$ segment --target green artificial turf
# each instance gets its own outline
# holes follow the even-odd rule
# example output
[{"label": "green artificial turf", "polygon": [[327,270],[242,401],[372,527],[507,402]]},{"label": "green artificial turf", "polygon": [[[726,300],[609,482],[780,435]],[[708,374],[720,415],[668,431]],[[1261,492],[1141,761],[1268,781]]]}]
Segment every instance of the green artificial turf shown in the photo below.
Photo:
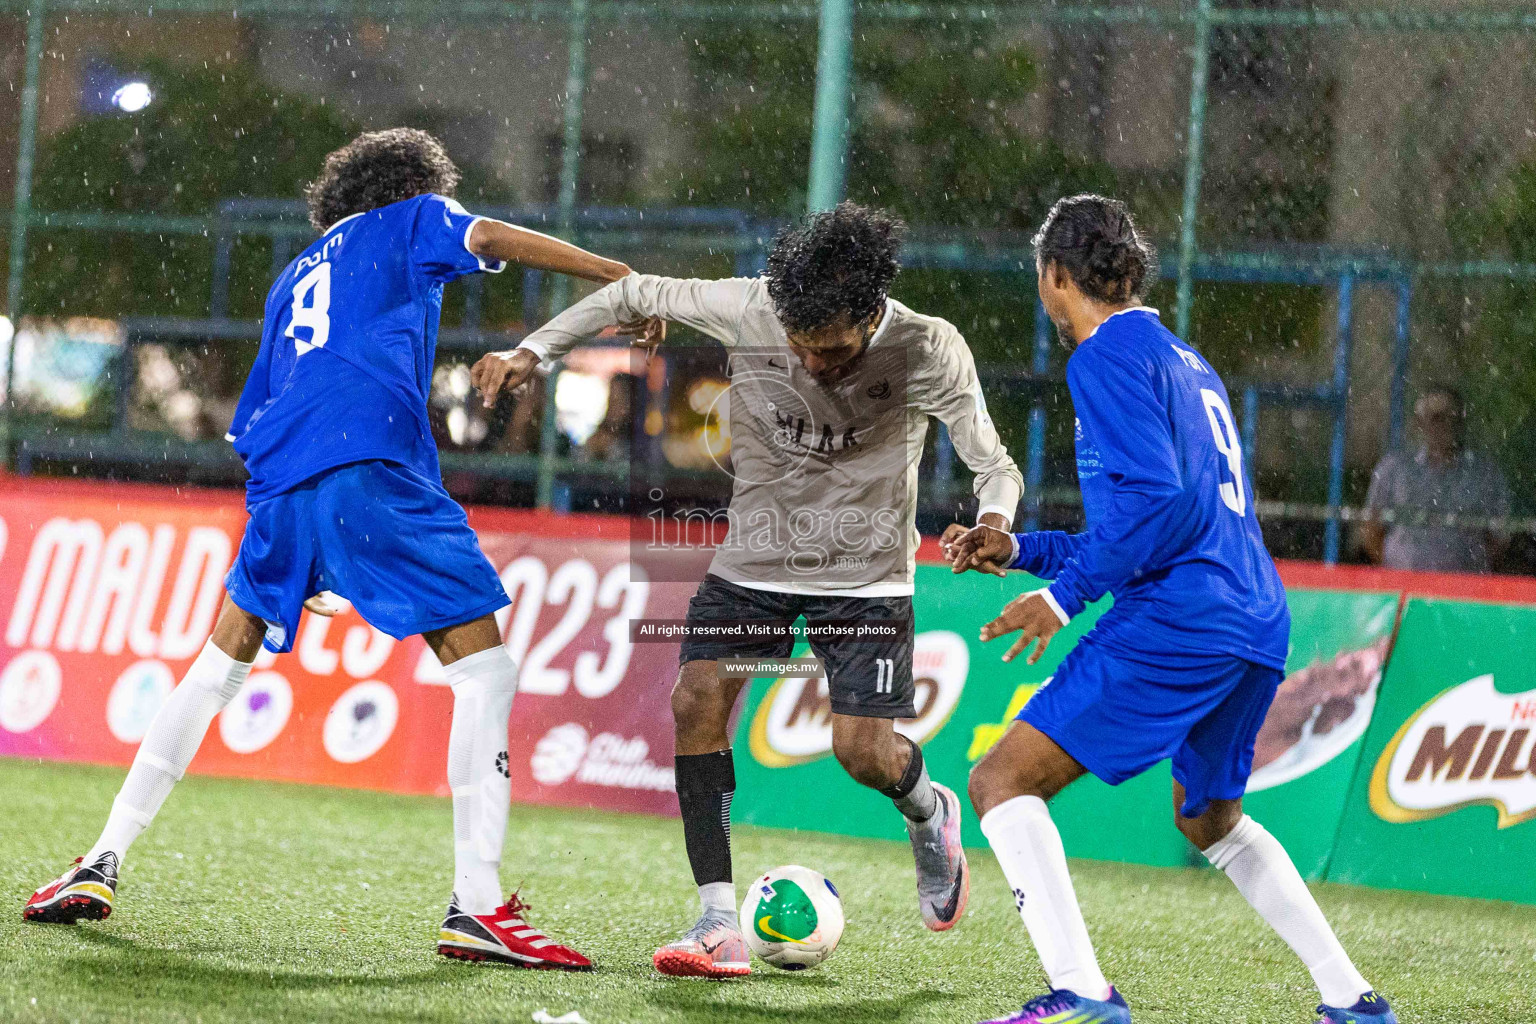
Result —
[{"label": "green artificial turf", "polygon": [[[444,800],[189,777],[128,857],[114,914],[107,922],[70,927],[25,925],[19,912],[28,894],[90,845],[121,778],[121,770],[0,759],[0,900],[0,1021],[103,1021],[530,1022],[534,1011],[579,1012],[591,1023],[975,1022],[1043,991],[1043,977],[996,864],[987,851],[975,851],[971,908],[957,929],[939,936],[923,930],[915,902],[912,864],[906,844],[742,827],[734,836],[739,877],[782,863],[802,863],[827,873],[844,895],[849,927],[835,956],[814,971],[790,975],[758,963],[751,979],[728,983],[663,979],[652,971],[651,952],[691,923],[696,903],[676,822],[607,813],[514,807],[503,871],[508,887],[521,883],[535,923],[593,957],[599,970],[585,975],[533,972],[445,961],[432,953],[451,870],[450,807]],[[1310,1023],[1315,993],[1304,970],[1218,873],[1075,862],[1075,882],[1107,973],[1130,1000],[1137,1024],[1184,1022]],[[1362,970],[1393,1000],[1404,1024],[1529,1024],[1536,1019],[1536,908],[1326,885],[1316,892]]]}]

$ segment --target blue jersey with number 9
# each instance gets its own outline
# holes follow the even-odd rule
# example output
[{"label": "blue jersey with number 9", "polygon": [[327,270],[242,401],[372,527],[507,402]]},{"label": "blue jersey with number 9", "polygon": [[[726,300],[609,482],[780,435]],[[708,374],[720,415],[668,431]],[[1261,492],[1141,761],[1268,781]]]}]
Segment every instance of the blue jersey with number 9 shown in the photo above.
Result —
[{"label": "blue jersey with number 9", "polygon": [[453,199],[429,193],[346,218],[332,226],[279,275],[266,301],[261,345],[228,432],[248,471],[247,506],[258,503],[339,465],[374,459],[399,463],[434,481],[441,478],[427,408],[444,283],[477,270],[500,271],[502,264],[483,261],[466,247],[475,220]]},{"label": "blue jersey with number 9", "polygon": [[1089,602],[1111,593],[1115,603],[1092,632],[1096,642],[1144,654],[1231,654],[1283,670],[1288,647],[1289,616],[1282,584],[1262,539],[1239,438],[1223,383],[1205,360],[1162,325],[1155,310],[1142,307],[1114,314],[1073,352],[1066,373],[1076,413],[1076,450],[1088,530],[1078,535],[1050,532],[1020,535],[1019,567],[1054,580],[1049,592],[1067,615],[1075,615]]}]

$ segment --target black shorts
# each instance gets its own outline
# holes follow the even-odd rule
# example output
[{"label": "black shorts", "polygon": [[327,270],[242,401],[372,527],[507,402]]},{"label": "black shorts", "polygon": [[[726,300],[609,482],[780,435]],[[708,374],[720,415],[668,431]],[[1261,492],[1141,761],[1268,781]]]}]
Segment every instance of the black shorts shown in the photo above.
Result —
[{"label": "black shorts", "polygon": [[[911,596],[859,597],[780,593],[745,588],[710,573],[689,603],[687,623],[753,620],[794,621],[803,615],[808,622],[893,620],[902,623],[894,640],[833,640],[811,637],[810,648],[826,665],[832,709],[837,714],[878,718],[909,718],[915,716],[913,674],[913,616]],[[795,642],[786,636],[759,640],[683,639],[679,661],[716,661],[727,658],[788,658]]]}]

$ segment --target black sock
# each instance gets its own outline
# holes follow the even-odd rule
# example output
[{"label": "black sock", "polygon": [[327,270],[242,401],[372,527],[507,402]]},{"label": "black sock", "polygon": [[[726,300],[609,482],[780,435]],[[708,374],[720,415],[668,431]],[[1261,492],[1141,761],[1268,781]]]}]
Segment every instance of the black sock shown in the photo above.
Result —
[{"label": "black sock", "polygon": [[676,786],[684,829],[686,847],[696,884],[701,885],[732,881],[730,842],[730,807],[736,785],[732,750],[726,750],[698,755],[680,755],[675,758]]},{"label": "black sock", "polygon": [[910,761],[901,779],[894,786],[880,790],[893,801],[906,818],[919,823],[929,821],[937,810],[937,797],[928,778],[925,762],[920,747],[908,737],[902,737],[908,741],[911,750]]}]

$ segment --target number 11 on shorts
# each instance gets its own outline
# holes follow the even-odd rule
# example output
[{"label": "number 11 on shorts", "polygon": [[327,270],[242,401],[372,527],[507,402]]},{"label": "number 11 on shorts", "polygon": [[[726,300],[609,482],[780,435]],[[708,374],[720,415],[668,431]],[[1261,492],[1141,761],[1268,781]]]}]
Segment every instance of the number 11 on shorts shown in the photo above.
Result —
[{"label": "number 11 on shorts", "polygon": [[876,680],[875,693],[880,694],[893,694],[894,676],[894,658],[875,658]]}]

